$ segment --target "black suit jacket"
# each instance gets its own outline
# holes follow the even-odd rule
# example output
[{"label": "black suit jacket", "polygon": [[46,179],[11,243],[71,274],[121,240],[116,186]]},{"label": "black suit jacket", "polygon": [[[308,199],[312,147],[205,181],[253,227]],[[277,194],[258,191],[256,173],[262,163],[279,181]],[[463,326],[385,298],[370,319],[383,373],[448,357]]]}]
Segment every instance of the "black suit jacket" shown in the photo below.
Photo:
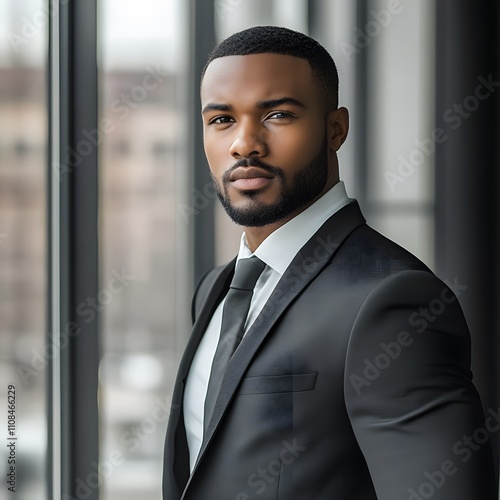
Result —
[{"label": "black suit jacket", "polygon": [[415,257],[366,225],[356,202],[352,202],[330,218],[297,254],[260,314],[231,358],[195,469],[189,477],[188,456],[182,408],[184,386],[194,354],[213,313],[227,291],[236,261],[210,271],[199,284],[193,300],[194,329],[182,360],[175,385],[165,447],[163,500],[334,500],[492,500],[496,498],[492,455],[479,398],[471,380],[469,331],[455,294]]}]

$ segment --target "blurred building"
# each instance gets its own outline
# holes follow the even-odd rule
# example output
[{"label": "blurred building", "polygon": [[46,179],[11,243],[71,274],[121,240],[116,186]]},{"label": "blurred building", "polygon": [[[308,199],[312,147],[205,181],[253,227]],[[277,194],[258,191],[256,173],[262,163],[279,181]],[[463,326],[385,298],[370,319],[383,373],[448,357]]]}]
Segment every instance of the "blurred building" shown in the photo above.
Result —
[{"label": "blurred building", "polygon": [[[46,389],[46,375],[44,367],[48,362],[44,355],[44,333],[46,326],[46,243],[47,239],[46,202],[47,109],[45,103],[45,75],[43,67],[25,66],[7,67],[4,60],[0,65],[0,333],[0,379],[3,385],[0,395],[0,406],[5,409],[4,422],[7,422],[7,384],[15,384],[17,397],[17,433],[20,440],[18,450],[19,494],[27,498],[37,498],[37,494],[44,491],[47,441],[47,427],[45,393]],[[2,446],[0,457],[0,472],[4,479],[8,469],[6,447]],[[6,491],[3,483],[0,498]]]}]

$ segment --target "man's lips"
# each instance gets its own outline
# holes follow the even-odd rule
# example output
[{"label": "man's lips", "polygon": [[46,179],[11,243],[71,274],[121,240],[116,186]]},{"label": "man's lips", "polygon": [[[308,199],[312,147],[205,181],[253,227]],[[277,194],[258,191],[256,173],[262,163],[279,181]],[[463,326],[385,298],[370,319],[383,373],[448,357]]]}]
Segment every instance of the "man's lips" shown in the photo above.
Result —
[{"label": "man's lips", "polygon": [[230,174],[229,179],[233,187],[240,190],[252,190],[259,189],[270,183],[274,176],[270,173],[263,169],[258,167],[238,167]]},{"label": "man's lips", "polygon": [[235,181],[239,179],[265,178],[270,178],[274,176],[262,168],[256,167],[238,167],[230,174],[229,179],[231,181]]}]

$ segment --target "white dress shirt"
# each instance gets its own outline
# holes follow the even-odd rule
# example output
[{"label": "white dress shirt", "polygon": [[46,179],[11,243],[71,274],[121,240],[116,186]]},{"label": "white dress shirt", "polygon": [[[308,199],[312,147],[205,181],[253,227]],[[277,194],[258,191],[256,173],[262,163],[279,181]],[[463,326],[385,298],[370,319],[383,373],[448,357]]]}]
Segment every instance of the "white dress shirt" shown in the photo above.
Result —
[{"label": "white dress shirt", "polygon": [[[351,201],[347,196],[344,184],[341,180],[308,208],[269,235],[252,254],[246,243],[245,232],[242,236],[236,266],[240,259],[256,256],[263,261],[266,265],[255,286],[245,326],[245,334],[258,316],[283,274],[298,252],[323,224],[331,216]],[[190,469],[192,473],[202,444],[204,424],[204,406],[212,364],[219,340],[222,318],[222,312],[225,300],[224,298],[215,311],[193,359],[186,384],[183,405],[185,425],[190,458]]]}]

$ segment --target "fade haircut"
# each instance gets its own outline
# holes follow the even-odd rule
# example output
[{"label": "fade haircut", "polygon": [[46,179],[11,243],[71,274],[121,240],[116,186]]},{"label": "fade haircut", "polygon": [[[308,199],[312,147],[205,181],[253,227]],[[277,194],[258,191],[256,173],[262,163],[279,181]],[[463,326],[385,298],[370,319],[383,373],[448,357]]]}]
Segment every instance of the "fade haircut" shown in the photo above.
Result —
[{"label": "fade haircut", "polygon": [[240,56],[267,53],[293,56],[307,60],[312,70],[313,75],[319,87],[327,112],[338,107],[338,74],[336,66],[332,58],[325,48],[315,40],[304,34],[287,28],[271,26],[257,26],[236,33],[228,37],[213,49],[202,72],[201,80],[202,82],[208,65],[215,59],[228,56]]}]

